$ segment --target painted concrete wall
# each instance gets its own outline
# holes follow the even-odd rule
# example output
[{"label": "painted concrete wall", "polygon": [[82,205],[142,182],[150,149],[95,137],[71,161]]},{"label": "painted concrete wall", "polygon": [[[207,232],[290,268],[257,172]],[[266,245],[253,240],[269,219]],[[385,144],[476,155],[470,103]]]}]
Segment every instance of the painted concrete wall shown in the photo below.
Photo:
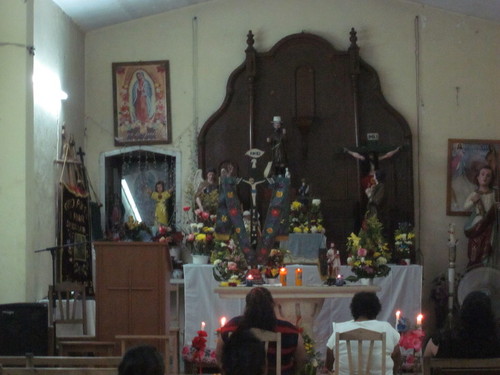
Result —
[{"label": "painted concrete wall", "polygon": [[2,66],[0,77],[0,144],[0,254],[0,302],[24,301],[27,295],[26,284],[28,250],[31,235],[25,231],[32,211],[28,209],[34,200],[29,193],[28,182],[33,181],[28,174],[30,151],[32,144],[32,132],[31,99],[27,90],[32,59],[25,46],[32,44],[30,29],[30,22],[33,6],[32,2],[8,0],[0,2],[0,31],[2,46],[0,46],[0,59]]},{"label": "painted concrete wall", "polygon": [[499,101],[500,25],[491,22],[397,0],[317,0],[310,2],[299,0],[215,0],[210,2],[90,32],[86,36],[86,106],[87,150],[92,180],[97,181],[99,177],[98,154],[113,149],[113,114],[111,62],[169,59],[171,72],[173,143],[160,148],[181,150],[182,156],[183,182],[187,181],[192,171],[193,136],[206,120],[223,102],[228,75],[243,61],[247,31],[252,30],[256,37],[255,47],[260,51],[266,51],[282,38],[290,34],[304,31],[317,34],[327,39],[338,49],[347,49],[350,27],[356,27],[361,57],[378,71],[386,99],[409,121],[414,141],[414,163],[418,239],[425,280],[424,306],[428,307],[428,288],[433,277],[447,269],[447,227],[449,222],[456,222],[459,242],[458,270],[463,269],[466,261],[466,241],[461,229],[466,218],[446,216],[446,175],[447,139],[456,137],[492,139],[500,139],[500,113],[496,108]]},{"label": "painted concrete wall", "polygon": [[[56,245],[57,221],[57,191],[62,165],[54,161],[62,158],[62,128],[64,124],[66,138],[73,137],[76,147],[84,147],[84,35],[67,16],[50,0],[35,1],[34,38],[37,50],[34,60],[34,132],[34,175],[38,188],[34,192],[38,215],[32,218],[32,226],[37,234],[34,243],[34,249],[42,249]],[[34,262],[35,266],[30,274],[29,285],[33,288],[32,292],[34,296],[46,296],[47,286],[52,280],[52,262],[50,251],[35,254]],[[61,90],[68,95],[67,100],[61,100]]]},{"label": "painted concrete wall", "polygon": [[[0,303],[25,302],[35,301],[46,295],[52,276],[52,265],[50,252],[35,253],[35,250],[54,246],[56,242],[56,190],[60,167],[55,163],[60,145],[60,131],[62,124],[66,123],[67,133],[73,135],[77,145],[84,146],[84,36],[64,13],[50,0],[25,1],[15,0],[0,1],[0,28],[1,42],[35,45],[35,56],[30,55],[24,47],[0,46],[0,59],[2,66],[0,77],[0,173],[0,252]],[[59,87],[67,92],[71,100],[60,104]]]}]

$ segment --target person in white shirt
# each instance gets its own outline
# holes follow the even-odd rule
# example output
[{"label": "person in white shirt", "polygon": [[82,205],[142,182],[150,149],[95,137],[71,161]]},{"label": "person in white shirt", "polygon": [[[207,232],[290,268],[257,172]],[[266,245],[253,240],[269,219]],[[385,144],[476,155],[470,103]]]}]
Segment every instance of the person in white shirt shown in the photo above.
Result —
[{"label": "person in white shirt", "polygon": [[[381,309],[380,301],[375,293],[367,292],[360,292],[355,294],[351,302],[350,309],[354,320],[341,323],[333,323],[333,332],[327,342],[326,366],[331,372],[335,360],[334,356],[336,332],[345,332],[360,328],[380,332],[386,332],[386,375],[396,374],[400,364],[401,355],[398,343],[399,343],[400,335],[388,322],[376,320],[376,318]],[[346,343],[341,341],[339,351],[340,370],[338,375],[349,375],[349,372]],[[370,373],[380,375],[381,372],[379,355],[374,355]],[[352,350],[353,363],[357,364],[357,350]],[[381,345],[379,342],[374,345],[375,354],[381,351]]]}]

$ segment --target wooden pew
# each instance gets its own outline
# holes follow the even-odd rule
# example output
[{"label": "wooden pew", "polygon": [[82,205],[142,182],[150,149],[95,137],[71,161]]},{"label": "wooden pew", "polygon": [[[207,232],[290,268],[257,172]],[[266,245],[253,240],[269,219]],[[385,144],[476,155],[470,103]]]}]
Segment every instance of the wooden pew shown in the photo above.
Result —
[{"label": "wooden pew", "polygon": [[0,375],[118,375],[118,368],[86,367],[69,367],[71,368],[63,367],[33,367],[29,368],[25,367],[0,367]]},{"label": "wooden pew", "polygon": [[500,358],[468,359],[444,358],[423,357],[423,375],[430,375],[434,374],[447,375],[500,375]]},{"label": "wooden pew", "polygon": [[0,375],[95,375],[118,375],[118,366],[122,357],[68,357],[32,356],[28,355],[26,356],[0,356]]}]

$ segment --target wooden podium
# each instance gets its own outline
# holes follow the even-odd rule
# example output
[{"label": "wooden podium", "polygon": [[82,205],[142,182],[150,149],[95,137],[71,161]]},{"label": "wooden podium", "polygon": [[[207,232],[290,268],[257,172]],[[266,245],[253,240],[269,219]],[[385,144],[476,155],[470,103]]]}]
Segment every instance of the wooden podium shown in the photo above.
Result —
[{"label": "wooden podium", "polygon": [[96,335],[99,340],[114,341],[116,335],[168,335],[170,319],[169,287],[171,264],[168,247],[165,243],[151,242],[94,242],[96,253],[96,284],[95,288],[96,304]]}]

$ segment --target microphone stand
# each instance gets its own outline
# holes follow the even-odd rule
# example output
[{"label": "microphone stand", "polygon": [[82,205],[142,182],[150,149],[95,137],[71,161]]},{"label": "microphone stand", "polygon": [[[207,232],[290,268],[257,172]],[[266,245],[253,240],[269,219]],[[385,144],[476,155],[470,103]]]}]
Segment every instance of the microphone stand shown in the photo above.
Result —
[{"label": "microphone stand", "polygon": [[85,244],[88,242],[80,242],[76,243],[72,243],[58,246],[50,247],[43,249],[35,250],[34,252],[36,253],[45,252],[49,251],[51,255],[52,261],[52,285],[55,285],[56,281],[56,250],[61,249],[68,247],[73,247],[79,245]]}]

